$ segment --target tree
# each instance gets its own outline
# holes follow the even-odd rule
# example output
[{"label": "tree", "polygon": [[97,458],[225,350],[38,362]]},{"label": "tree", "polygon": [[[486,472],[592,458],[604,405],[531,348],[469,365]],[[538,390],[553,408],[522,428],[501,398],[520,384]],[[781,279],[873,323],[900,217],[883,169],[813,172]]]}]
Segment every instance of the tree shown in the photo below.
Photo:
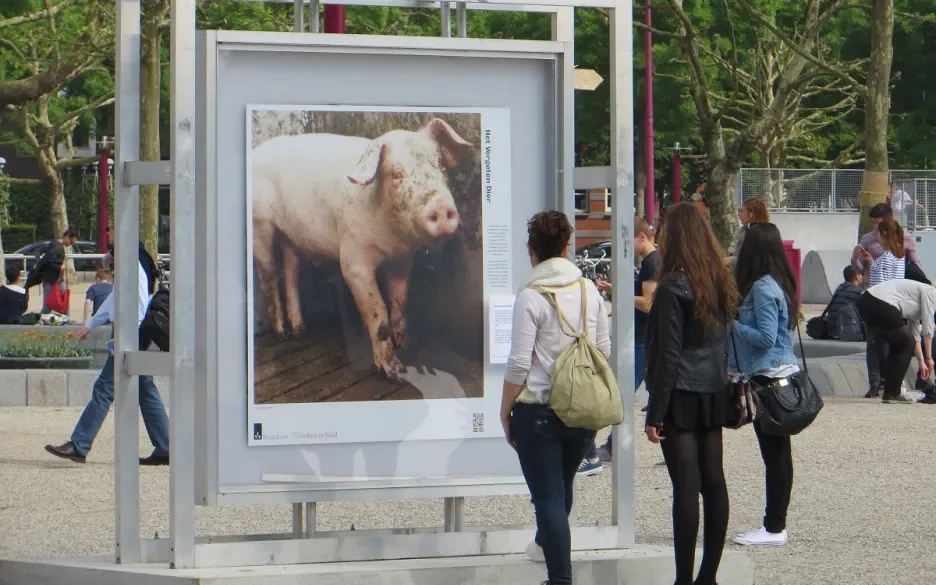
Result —
[{"label": "tree", "polygon": [[[169,0],[142,0],[141,37],[140,104],[140,145],[141,161],[161,161],[160,124],[160,113],[162,49],[164,31],[168,25]],[[158,186],[154,185],[140,186],[140,237],[147,251],[155,258],[158,254],[158,237],[159,215]]]},{"label": "tree", "polygon": [[[32,71],[25,77],[0,81],[0,113],[9,105],[16,106],[34,102],[41,96],[51,94],[68,84],[96,61],[96,57],[92,53],[82,50],[70,51],[39,68]],[[0,30],[9,29],[43,20],[53,19],[65,10],[79,4],[81,0],[62,0],[53,6],[52,1],[46,1],[43,8],[5,18],[0,18]],[[100,40],[100,28],[103,23],[97,19],[89,19],[88,25],[72,38],[66,39],[77,48],[92,46]],[[0,45],[8,49],[13,48],[5,34],[0,37]],[[19,3],[13,1],[4,4],[6,9],[15,9]],[[89,5],[88,16],[98,12]],[[33,1],[25,2],[27,9],[33,8]],[[97,2],[91,0],[88,4],[97,6]]]},{"label": "tree", "polygon": [[[819,38],[822,28],[845,4],[845,0],[837,0],[823,9],[819,0],[808,0],[791,4],[765,0],[753,6],[746,0],[738,0],[736,9],[727,2],[699,2],[686,9],[682,0],[665,0],[676,20],[675,31],[656,30],[657,35],[671,39],[679,49],[685,70],[677,78],[686,85],[696,110],[707,171],[706,199],[710,209],[713,229],[723,247],[730,247],[736,227],[734,185],[742,165],[761,145],[780,144],[784,126],[803,116],[804,97],[811,91],[809,83],[821,79],[813,70],[811,56],[819,47]],[[789,41],[790,51],[776,50],[762,44],[758,51],[744,50],[756,46],[765,29],[774,31]],[[780,59],[776,66],[770,64],[771,55]]]},{"label": "tree", "polygon": [[[864,97],[865,109],[865,149],[867,153],[860,197],[861,215],[857,239],[863,234],[873,230],[873,225],[869,213],[872,206],[887,200],[889,192],[888,178],[889,174],[887,140],[890,105],[890,76],[893,57],[894,0],[872,0],[871,7],[872,26],[871,31],[871,54]],[[857,82],[850,80],[857,86]]]},{"label": "tree", "polygon": [[[97,158],[76,158],[73,137],[75,130],[82,121],[88,122],[95,110],[113,102],[113,88],[109,72],[100,65],[113,48],[113,29],[110,25],[111,16],[103,0],[86,0],[59,11],[47,11],[44,21],[32,20],[9,29],[9,34],[0,40],[0,46],[4,47],[7,68],[34,78],[49,68],[54,69],[61,63],[80,57],[83,64],[67,85],[59,85],[39,94],[34,102],[19,105],[5,104],[5,123],[14,127],[21,139],[36,159],[43,176],[42,182],[49,201],[49,212],[54,236],[60,236],[69,224],[61,172],[69,167],[94,162]],[[96,37],[88,45],[76,46],[73,39],[85,38],[88,30],[96,30]],[[64,143],[64,152],[58,147]]]}]

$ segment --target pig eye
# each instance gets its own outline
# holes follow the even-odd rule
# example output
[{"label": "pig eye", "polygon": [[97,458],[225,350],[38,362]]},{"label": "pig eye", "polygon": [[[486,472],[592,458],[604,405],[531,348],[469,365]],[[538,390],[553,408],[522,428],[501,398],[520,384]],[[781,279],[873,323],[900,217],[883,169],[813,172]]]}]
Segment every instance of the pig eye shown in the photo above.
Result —
[{"label": "pig eye", "polygon": [[395,168],[393,171],[392,178],[395,180],[401,180],[405,178],[405,174],[403,170],[399,168]]}]

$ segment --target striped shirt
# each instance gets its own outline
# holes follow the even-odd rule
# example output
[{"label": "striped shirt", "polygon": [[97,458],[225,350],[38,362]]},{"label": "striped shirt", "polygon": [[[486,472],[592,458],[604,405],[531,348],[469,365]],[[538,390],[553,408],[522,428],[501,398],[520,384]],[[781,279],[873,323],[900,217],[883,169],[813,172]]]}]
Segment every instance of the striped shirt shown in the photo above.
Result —
[{"label": "striped shirt", "polygon": [[905,259],[896,257],[891,251],[887,250],[876,259],[872,264],[870,269],[869,282],[870,286],[874,286],[890,280],[899,279],[904,279],[906,267]]}]

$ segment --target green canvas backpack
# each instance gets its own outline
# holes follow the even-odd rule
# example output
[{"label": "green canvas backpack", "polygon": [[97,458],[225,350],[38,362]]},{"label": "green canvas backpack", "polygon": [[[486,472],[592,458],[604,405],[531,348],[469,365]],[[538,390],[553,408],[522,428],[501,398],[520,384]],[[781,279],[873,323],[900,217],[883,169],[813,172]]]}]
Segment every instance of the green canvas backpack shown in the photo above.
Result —
[{"label": "green canvas backpack", "polygon": [[582,301],[582,331],[578,332],[570,323],[559,307],[554,292],[544,287],[531,287],[543,296],[556,311],[561,332],[575,339],[557,358],[552,368],[549,406],[568,427],[589,429],[597,431],[609,426],[622,423],[624,419],[623,403],[614,374],[606,358],[587,335],[587,291],[584,278],[579,278]]}]

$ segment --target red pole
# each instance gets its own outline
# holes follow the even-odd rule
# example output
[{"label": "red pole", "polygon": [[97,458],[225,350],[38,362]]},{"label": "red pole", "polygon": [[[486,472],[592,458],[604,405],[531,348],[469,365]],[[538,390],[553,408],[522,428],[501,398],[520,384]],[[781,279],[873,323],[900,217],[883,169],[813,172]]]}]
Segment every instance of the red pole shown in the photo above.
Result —
[{"label": "red pole", "polygon": [[345,9],[344,5],[326,4],[324,10],[324,32],[329,33],[344,34],[346,22]]},{"label": "red pole", "polygon": [[679,144],[677,143],[674,155],[673,168],[673,199],[674,203],[679,203],[681,199],[681,159],[679,147]]},{"label": "red pole", "polygon": [[105,148],[101,151],[99,166],[99,214],[98,241],[99,253],[107,253],[109,241],[108,240],[107,228],[109,220],[109,192],[108,188],[109,174],[109,150]]},{"label": "red pole", "polygon": [[653,94],[652,63],[652,34],[649,29],[652,25],[651,6],[651,0],[646,0],[646,8],[645,21],[647,28],[645,39],[645,66],[646,70],[645,85],[645,122],[646,176],[645,199],[646,219],[649,224],[653,226],[655,207],[654,155]]}]

